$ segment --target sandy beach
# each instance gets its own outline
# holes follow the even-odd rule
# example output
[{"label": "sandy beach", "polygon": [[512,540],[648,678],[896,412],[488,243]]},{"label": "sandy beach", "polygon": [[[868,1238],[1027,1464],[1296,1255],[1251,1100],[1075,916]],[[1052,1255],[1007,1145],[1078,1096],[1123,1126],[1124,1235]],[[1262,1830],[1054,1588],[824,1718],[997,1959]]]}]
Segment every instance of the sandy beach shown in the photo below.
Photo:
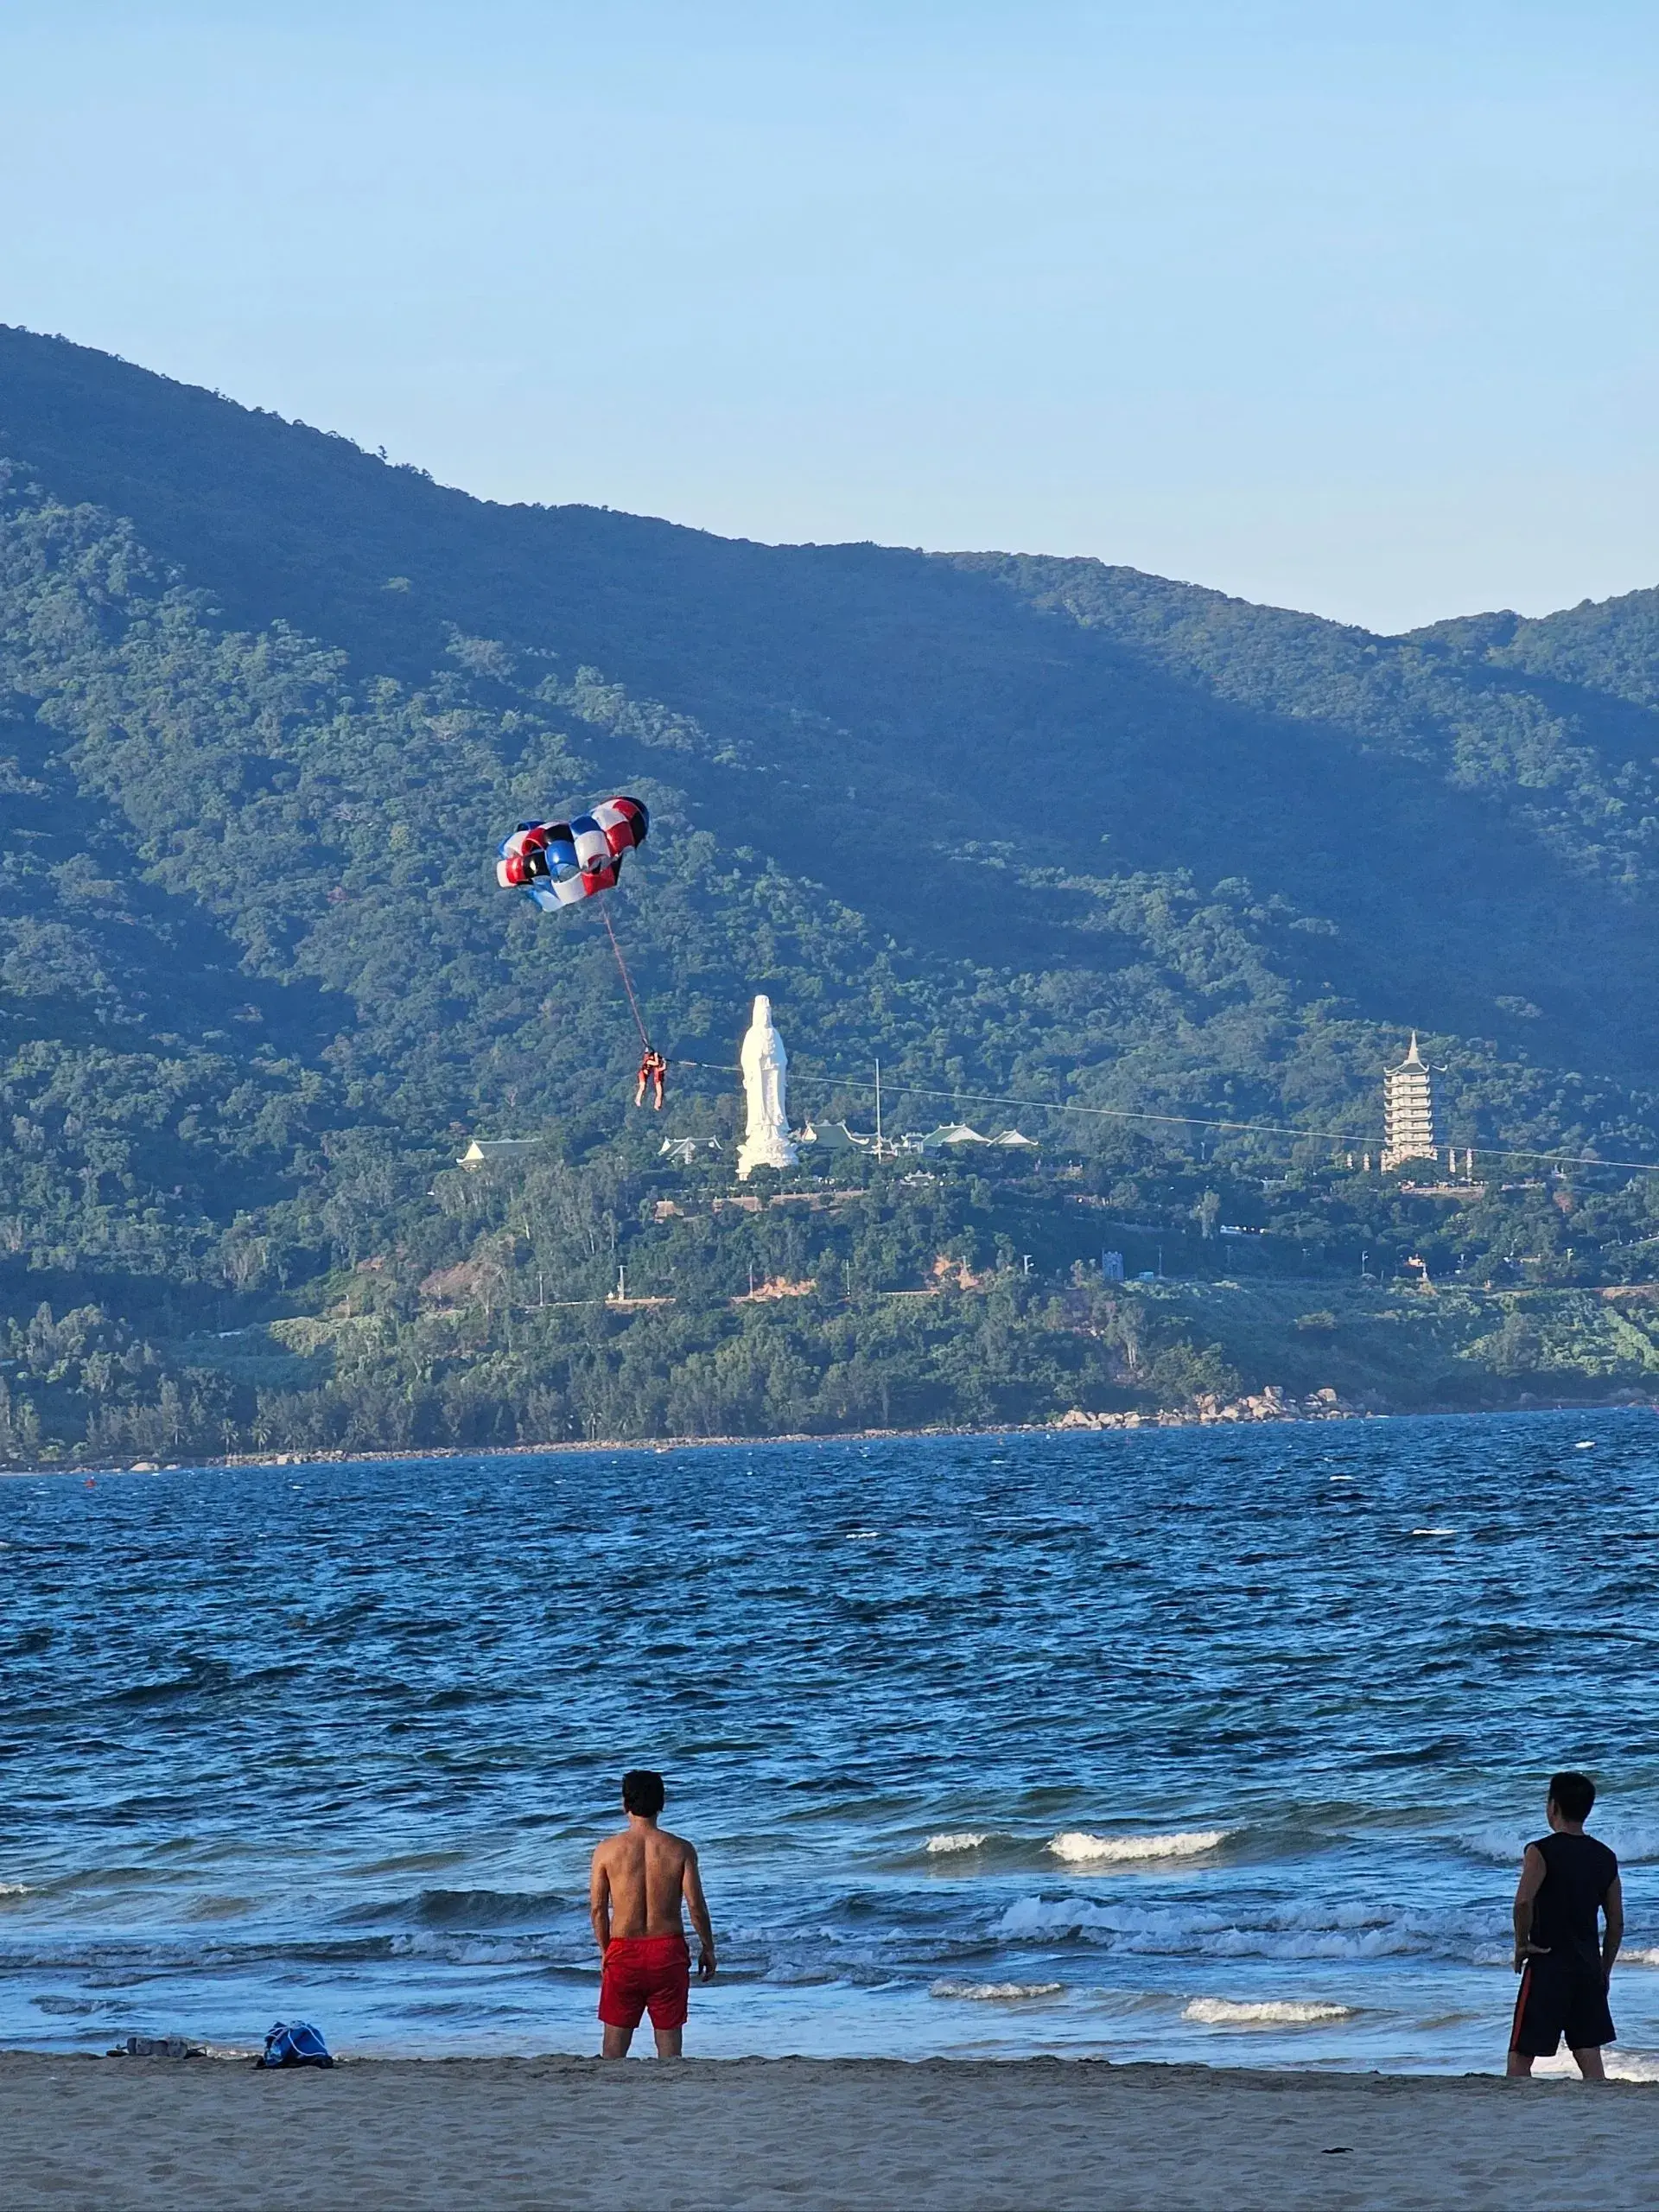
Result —
[{"label": "sandy beach", "polygon": [[1203,2212],[1313,2212],[1313,2208],[1649,2208],[1659,2202],[1659,2088],[1465,2077],[1408,2078],[1060,2063],[689,2062],[677,2068],[563,2059],[366,2062],[322,2073],[262,2074],[250,2065],[207,2060],[99,2060],[29,2055],[0,2057],[0,2118],[7,2206],[73,2212],[227,2212],[290,2202],[379,2212],[569,2212],[632,2205],[741,2212],[785,2204],[1055,2212],[1111,2204]]}]

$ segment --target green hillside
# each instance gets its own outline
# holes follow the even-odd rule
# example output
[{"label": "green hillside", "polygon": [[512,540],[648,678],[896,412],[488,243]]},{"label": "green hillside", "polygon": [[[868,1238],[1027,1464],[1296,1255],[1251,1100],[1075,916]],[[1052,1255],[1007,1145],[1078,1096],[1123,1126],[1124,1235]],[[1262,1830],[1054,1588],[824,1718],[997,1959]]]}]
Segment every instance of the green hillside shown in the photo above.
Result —
[{"label": "green hillside", "polygon": [[[1154,1313],[1157,1359],[1129,1364],[1086,1279],[1107,1242],[1160,1243],[1191,1278],[1221,1278],[1218,1216],[1260,1232],[1249,1264],[1274,1277],[1351,1277],[1363,1252],[1511,1294],[1644,1278],[1647,1183],[1605,1170],[1444,1202],[1347,1173],[1334,1147],[1039,1111],[1038,1102],[1376,1133],[1376,1071],[1417,1025],[1436,1062],[1448,1138],[1659,1160],[1659,1044],[1630,1011],[1654,990],[1659,635],[1650,594],[1535,622],[1491,615],[1392,640],[1090,562],[741,543],[603,510],[492,506],[315,432],[54,340],[0,329],[0,1453],[467,1439],[1047,1416],[1076,1402],[1167,1402],[1269,1376],[1193,1318]],[[1046,1141],[1034,1170],[841,1168],[842,1199],[734,1216],[721,1154],[680,1172],[657,1155],[661,1134],[730,1135],[735,1040],[754,990],[771,992],[792,1053],[797,1113],[861,1117],[877,1055],[898,1126],[1020,1119]],[[641,1126],[626,1104],[638,1039],[594,917],[543,918],[493,887],[493,847],[513,819],[626,788],[650,802],[654,830],[613,903],[654,1034],[677,1063],[671,1114]],[[512,1179],[455,1172],[461,1138],[545,1133],[547,1155]],[[674,1306],[600,1306],[619,1265]],[[816,1289],[741,1307],[752,1268]]]}]

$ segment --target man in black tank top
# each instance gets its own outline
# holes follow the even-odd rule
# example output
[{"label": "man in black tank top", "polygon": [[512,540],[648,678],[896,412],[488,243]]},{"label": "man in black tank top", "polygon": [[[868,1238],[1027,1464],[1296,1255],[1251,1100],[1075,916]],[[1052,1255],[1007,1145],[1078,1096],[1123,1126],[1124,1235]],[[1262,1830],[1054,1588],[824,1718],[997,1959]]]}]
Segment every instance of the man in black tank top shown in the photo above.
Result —
[{"label": "man in black tank top", "polygon": [[1569,1770],[1552,1777],[1546,1810],[1549,1833],[1526,1848],[1514,1906],[1515,1967],[1522,1980],[1512,2024],[1507,2072],[1511,2076],[1529,2076],[1535,2057],[1554,2056],[1563,2035],[1586,2080],[1605,2080],[1601,2048],[1616,2039],[1607,1996],[1610,1974],[1623,1935],[1623,1906],[1617,1858],[1608,1847],[1583,1831],[1597,1793],[1588,1776]]}]

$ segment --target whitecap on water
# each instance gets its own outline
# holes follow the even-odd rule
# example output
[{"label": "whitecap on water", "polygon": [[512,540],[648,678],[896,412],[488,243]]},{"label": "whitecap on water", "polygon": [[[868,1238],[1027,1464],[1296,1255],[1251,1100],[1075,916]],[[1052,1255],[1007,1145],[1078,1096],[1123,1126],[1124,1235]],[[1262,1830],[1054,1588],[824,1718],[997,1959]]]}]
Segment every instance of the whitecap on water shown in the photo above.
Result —
[{"label": "whitecap on water", "polygon": [[1142,1903],[1121,1885],[1089,1899],[1017,1898],[994,1923],[989,1932],[997,1939],[1020,1942],[1079,1941],[1113,1953],[1147,1956],[1354,1961],[1414,1955],[1485,1961],[1501,1964],[1503,1954],[1484,1943],[1489,1924],[1484,1911],[1404,1912],[1357,1904],[1281,1905],[1249,1915],[1198,1905]]},{"label": "whitecap on water", "polygon": [[1053,1856],[1071,1866],[1111,1865],[1192,1857],[1217,1849],[1226,1840],[1229,1832],[1218,1828],[1166,1834],[1104,1836],[1081,1831],[1065,1832],[1053,1837],[1045,1847]]},{"label": "whitecap on water", "polygon": [[930,1994],[935,1998],[985,2001],[1016,2002],[1046,1999],[1064,1993],[1064,1983],[975,1982],[941,1980],[931,1985]]},{"label": "whitecap on water", "polygon": [[1464,1828],[1454,1833],[1449,1839],[1455,1847],[1478,1859],[1503,1865],[1519,1862],[1531,1832],[1504,1823],[1496,1823]]},{"label": "whitecap on water", "polygon": [[1210,2026],[1262,2029],[1313,2024],[1352,2018],[1356,2008],[1332,2002],[1284,2000],[1238,2001],[1218,1999],[1197,1999],[1185,2005],[1181,2018],[1196,2024]]},{"label": "whitecap on water", "polygon": [[[1653,2055],[1618,2050],[1616,2046],[1604,2052],[1605,2070],[1608,2080],[1647,2083],[1659,2082],[1659,2058]],[[1536,2059],[1533,2069],[1534,2078],[1560,2078],[1579,2081],[1579,2069],[1568,2051],[1564,2049],[1551,2057]]]},{"label": "whitecap on water", "polygon": [[[1455,1830],[1450,1839],[1456,1847],[1478,1859],[1504,1865],[1518,1862],[1528,1843],[1535,1837],[1540,1823],[1535,1818],[1524,1827],[1496,1822]],[[1594,1833],[1626,1864],[1659,1861],[1659,1827],[1650,1821],[1610,1816],[1604,1827],[1599,1821]],[[1647,1954],[1634,1949],[1620,1951],[1620,1961],[1659,1965],[1659,1948]]]},{"label": "whitecap on water", "polygon": [[927,1838],[925,1848],[929,1854],[941,1855],[972,1852],[980,1849],[988,1839],[988,1832],[955,1832],[937,1834]]},{"label": "whitecap on water", "polygon": [[1413,1537],[1445,1537],[1454,1536],[1458,1532],[1452,1528],[1442,1526],[1427,1526],[1414,1528],[1409,1532]]}]

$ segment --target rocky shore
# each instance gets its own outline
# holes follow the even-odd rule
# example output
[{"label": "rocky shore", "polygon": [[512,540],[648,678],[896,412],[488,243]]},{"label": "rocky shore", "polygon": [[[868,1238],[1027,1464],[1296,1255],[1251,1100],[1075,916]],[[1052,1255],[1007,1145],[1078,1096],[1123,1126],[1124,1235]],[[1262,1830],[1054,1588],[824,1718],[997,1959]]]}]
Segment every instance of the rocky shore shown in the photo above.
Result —
[{"label": "rocky shore", "polygon": [[1050,1426],[1065,1431],[1128,1429],[1272,1421],[1325,1421],[1362,1417],[1371,1409],[1344,1402],[1335,1389],[1326,1386],[1300,1398],[1270,1384],[1259,1392],[1225,1400],[1213,1394],[1199,1394],[1190,1408],[1092,1413],[1072,1408]]}]

